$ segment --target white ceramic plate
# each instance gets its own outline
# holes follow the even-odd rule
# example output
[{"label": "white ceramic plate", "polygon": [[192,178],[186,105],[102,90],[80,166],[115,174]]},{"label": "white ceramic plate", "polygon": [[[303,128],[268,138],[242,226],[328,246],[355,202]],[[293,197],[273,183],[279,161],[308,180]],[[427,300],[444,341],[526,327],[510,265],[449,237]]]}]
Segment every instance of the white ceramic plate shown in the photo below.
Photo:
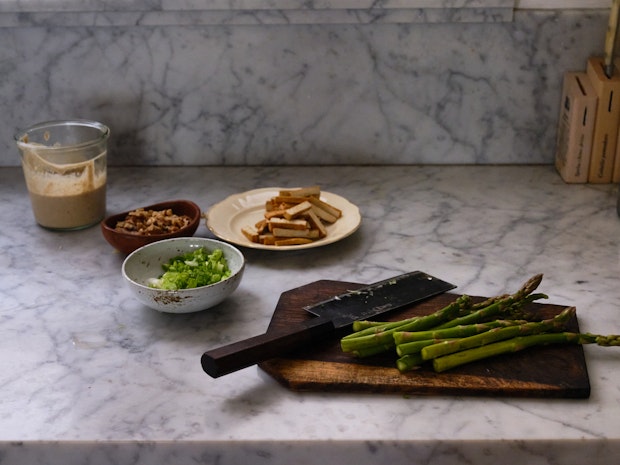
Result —
[{"label": "white ceramic plate", "polygon": [[268,187],[233,195],[214,205],[207,211],[207,226],[211,232],[221,239],[244,247],[269,250],[286,251],[318,247],[333,243],[347,237],[357,230],[361,222],[359,208],[342,197],[325,191],[321,191],[321,199],[342,211],[342,216],[335,223],[326,226],[328,232],[326,237],[308,244],[288,246],[277,246],[254,243],[247,239],[241,232],[242,227],[256,224],[264,215],[266,201],[277,195],[282,188],[274,187]]}]

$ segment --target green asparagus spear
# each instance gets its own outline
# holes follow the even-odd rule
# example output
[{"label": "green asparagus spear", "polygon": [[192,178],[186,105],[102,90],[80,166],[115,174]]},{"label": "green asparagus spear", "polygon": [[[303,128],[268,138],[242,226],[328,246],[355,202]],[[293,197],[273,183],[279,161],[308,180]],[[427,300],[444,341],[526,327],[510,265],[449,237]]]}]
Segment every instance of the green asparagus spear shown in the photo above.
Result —
[{"label": "green asparagus spear", "polygon": [[[343,339],[350,339],[382,333],[388,330],[402,329],[403,331],[410,327],[413,322],[423,317],[420,316],[413,317],[393,322],[383,322],[361,321],[357,321],[353,323],[353,328],[354,332],[343,337]],[[466,295],[462,295],[449,305],[451,313],[454,309],[450,306],[458,304],[458,315],[472,308],[472,298]],[[444,308],[434,313],[439,314],[447,310]],[[456,313],[453,317],[457,317]]]},{"label": "green asparagus spear", "polygon": [[362,347],[357,349],[350,352],[350,356],[351,355],[357,358],[363,358],[368,357],[382,353],[386,352],[394,348],[393,344],[388,344],[386,345],[376,345],[368,347]]},{"label": "green asparagus spear", "polygon": [[433,359],[433,367],[436,372],[442,372],[456,367],[465,364],[502,354],[516,352],[535,346],[559,343],[588,344],[597,344],[604,347],[613,346],[620,346],[620,335],[611,335],[605,336],[586,333],[560,332],[558,333],[545,333],[525,336],[521,336],[506,340],[470,349]]},{"label": "green asparagus spear", "polygon": [[432,339],[445,339],[472,336],[489,330],[494,328],[512,326],[523,324],[527,322],[526,320],[496,320],[487,322],[468,325],[462,325],[441,329],[434,329],[414,332],[408,331],[395,331],[393,335],[396,345],[404,344],[409,342],[422,341]]},{"label": "green asparagus spear", "polygon": [[443,342],[456,340],[453,338],[448,339],[443,338],[439,339],[431,339],[415,341],[399,344],[396,345],[396,351],[398,355],[401,356],[416,354],[421,352],[423,348],[428,346],[438,344]]},{"label": "green asparagus spear", "polygon": [[[418,316],[394,322],[361,320],[353,322],[352,328],[354,332],[344,337],[347,338],[351,338],[383,331],[383,330],[406,324],[418,318]],[[462,316],[486,307],[499,300],[502,300],[508,296],[504,294],[505,295],[487,298],[486,300],[476,303],[472,302],[469,297],[463,296],[465,298],[461,300],[461,308],[458,316]]]},{"label": "green asparagus spear", "polygon": [[480,334],[427,346],[421,350],[421,355],[424,360],[429,360],[464,350],[489,344],[498,341],[510,339],[518,336],[522,336],[547,332],[558,332],[566,329],[566,324],[575,313],[576,311],[575,307],[569,307],[554,317],[549,319],[536,322],[529,322],[521,325],[495,328]]},{"label": "green asparagus spear", "polygon": [[460,325],[476,323],[493,316],[504,313],[509,309],[514,308],[514,304],[519,307],[538,299],[548,297],[543,294],[538,294],[530,296],[539,286],[543,278],[543,274],[537,274],[526,281],[518,291],[511,295],[508,295],[500,299],[494,299],[491,304],[481,308],[476,311],[462,317],[453,319],[438,326],[437,329]]},{"label": "green asparagus spear", "polygon": [[409,371],[420,366],[424,362],[421,357],[419,353],[415,354],[405,355],[397,359],[396,364],[397,369],[402,373]]},{"label": "green asparagus spear", "polygon": [[[370,325],[361,331],[353,333],[341,339],[341,347],[344,352],[357,353],[377,353],[387,350],[395,345],[391,334],[397,331],[417,331],[437,327],[441,327],[445,324],[452,326],[460,324],[460,320],[456,316],[469,313],[473,310],[477,315],[471,322],[478,322],[482,316],[487,317],[514,306],[536,298],[529,295],[538,287],[542,279],[542,274],[538,274],[528,280],[518,291],[511,295],[487,299],[484,303],[473,305],[470,296],[462,295],[449,305],[428,316],[416,317],[398,322],[391,322],[380,325]],[[374,347],[382,347],[385,349],[371,349]]]},{"label": "green asparagus spear", "polygon": [[467,325],[487,321],[492,318],[501,316],[503,318],[515,316],[521,316],[519,313],[524,306],[539,299],[548,297],[544,294],[539,293],[529,295],[516,297],[510,296],[495,302],[488,306],[480,309],[476,311],[451,320],[438,326],[436,329],[443,329],[461,325]]},{"label": "green asparagus spear", "polygon": [[[429,315],[414,318],[409,320],[406,324],[396,325],[380,332],[354,337],[343,337],[341,340],[341,349],[345,352],[353,352],[365,350],[371,347],[375,347],[384,346],[388,350],[395,347],[393,335],[397,327],[399,331],[416,331],[428,329],[438,325],[455,317],[464,303],[470,301],[470,297],[464,295],[457,298],[455,301],[441,309]],[[372,331],[376,328],[368,328]]]},{"label": "green asparagus spear", "polygon": [[[393,328],[401,324],[406,324],[420,317],[418,316],[394,322],[380,321],[371,321],[365,320],[359,321],[355,321],[352,328],[354,333],[344,337],[349,338],[381,331],[385,328]],[[470,297],[463,295],[460,301],[460,310],[458,316],[466,315],[481,308],[483,308],[493,303],[506,297],[506,295],[492,297],[478,303],[473,302]],[[370,328],[374,328],[374,330],[364,331]]]},{"label": "green asparagus spear", "polygon": [[361,323],[359,326],[360,329],[354,332],[343,337],[343,339],[349,339],[381,333],[387,330],[396,328],[400,326],[405,326],[419,318],[417,317],[410,318],[393,322],[376,322],[376,324],[372,324],[372,322],[354,322],[354,331],[357,326],[356,323]]},{"label": "green asparagus spear", "polygon": [[353,332],[351,335],[345,336],[346,337],[352,336],[356,333],[358,333],[369,328],[376,328],[388,324],[388,322],[363,320],[358,321],[354,321],[352,326]]}]

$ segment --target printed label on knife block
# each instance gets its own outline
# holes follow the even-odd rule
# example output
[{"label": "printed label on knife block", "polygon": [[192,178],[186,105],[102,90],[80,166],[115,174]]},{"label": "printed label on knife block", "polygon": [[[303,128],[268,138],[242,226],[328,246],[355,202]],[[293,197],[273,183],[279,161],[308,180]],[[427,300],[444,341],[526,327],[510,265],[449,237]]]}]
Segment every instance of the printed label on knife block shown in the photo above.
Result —
[{"label": "printed label on knife block", "polygon": [[558,126],[555,160],[555,166],[564,181],[568,183],[586,183],[588,179],[594,128],[594,121],[596,113],[598,99],[586,73],[580,72],[569,72],[564,75],[562,98]]},{"label": "printed label on knife block", "polygon": [[589,58],[587,65],[587,74],[598,98],[598,103],[595,122],[588,180],[592,183],[608,183],[612,182],[617,141],[618,127],[620,120],[620,76],[617,69],[610,79],[605,74],[603,58]]}]

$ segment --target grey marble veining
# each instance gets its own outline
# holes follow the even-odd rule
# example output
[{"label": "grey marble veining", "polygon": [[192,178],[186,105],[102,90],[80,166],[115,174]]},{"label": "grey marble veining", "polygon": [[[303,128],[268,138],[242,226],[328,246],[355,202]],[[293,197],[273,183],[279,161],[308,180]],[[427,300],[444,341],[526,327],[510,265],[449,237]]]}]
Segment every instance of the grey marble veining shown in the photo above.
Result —
[{"label": "grey marble veining", "polygon": [[[340,462],[449,465],[471,463],[486,465],[500,462],[573,465],[606,464],[620,453],[620,381],[618,350],[585,347],[592,392],[589,400],[567,400],[292,393],[254,367],[214,380],[202,372],[199,361],[203,350],[265,331],[281,292],[320,279],[372,282],[414,269],[422,269],[458,285],[457,292],[486,296],[512,291],[533,273],[545,273],[540,290],[548,294],[550,303],[575,306],[583,331],[607,333],[620,329],[617,304],[620,299],[619,220],[616,214],[617,187],[609,185],[565,185],[551,166],[487,166],[279,167],[110,168],[108,210],[112,213],[172,198],[191,198],[205,210],[228,195],[259,187],[305,185],[316,182],[359,205],[364,222],[353,236],[325,248],[277,253],[245,249],[247,270],[238,292],[214,310],[188,315],[162,315],[140,305],[125,288],[119,270],[124,257],[105,243],[97,227],[73,233],[52,233],[35,226],[20,168],[0,168],[0,294],[0,390],[0,455],[3,464],[85,465],[218,463],[317,464]],[[196,235],[213,237],[203,222]]]},{"label": "grey marble veining", "polygon": [[510,12],[515,7],[515,0],[383,0],[379,3],[375,0],[315,0],[311,1],[299,0],[267,0],[257,3],[252,0],[212,0],[208,2],[201,0],[118,0],[101,2],[96,0],[1,0],[0,5],[0,13],[18,13],[26,16],[21,21],[25,21],[30,13],[51,12],[68,12],[80,14],[108,12],[122,13],[131,12],[153,13],[190,11],[194,12],[233,11],[289,11],[298,10],[310,13],[323,10],[404,10],[408,9],[425,10],[488,10],[503,9]]},{"label": "grey marble veining", "polygon": [[384,0],[380,2],[365,0],[326,0],[309,2],[302,0],[273,0],[261,2],[220,0],[206,2],[193,0],[177,2],[142,1],[84,2],[73,0],[32,1],[2,0],[0,4],[0,27],[73,27],[77,26],[98,27],[182,26],[295,25],[320,24],[454,23],[511,21],[513,14],[514,0],[459,0],[455,1],[415,0]]},{"label": "grey marble veining", "polygon": [[[606,10],[516,10],[511,21],[464,23],[437,22],[374,24],[288,24],[204,25],[173,24],[173,19],[128,25],[103,19],[107,13],[134,14],[129,11],[103,11],[96,22],[66,27],[45,17],[48,12],[31,10],[42,19],[30,21],[27,13],[16,15],[25,22],[0,28],[0,102],[7,110],[0,115],[0,165],[11,166],[20,163],[11,139],[15,130],[42,120],[78,117],[100,120],[112,128],[110,163],[114,165],[427,164],[552,164],[563,72],[584,69],[588,56],[602,54],[607,19]],[[175,15],[170,4],[158,5],[148,14]],[[195,2],[186,2],[181,14],[199,18]],[[338,21],[330,9],[324,21]],[[0,21],[14,14],[0,11]],[[467,6],[479,7],[481,3],[463,2]],[[507,7],[501,0],[493,6]],[[406,3],[388,3],[397,7]]]},{"label": "grey marble veining", "polygon": [[458,23],[501,22],[510,21],[513,12],[511,8],[473,8],[453,9],[431,8],[383,8],[311,9],[258,9],[248,10],[244,8],[229,10],[135,11],[118,12],[120,11],[54,12],[49,11],[7,14],[0,15],[0,27],[28,27],[71,26],[102,27],[117,26],[132,27],[155,26],[193,26],[216,25],[220,26],[259,25],[263,26],[280,25],[339,24]]}]

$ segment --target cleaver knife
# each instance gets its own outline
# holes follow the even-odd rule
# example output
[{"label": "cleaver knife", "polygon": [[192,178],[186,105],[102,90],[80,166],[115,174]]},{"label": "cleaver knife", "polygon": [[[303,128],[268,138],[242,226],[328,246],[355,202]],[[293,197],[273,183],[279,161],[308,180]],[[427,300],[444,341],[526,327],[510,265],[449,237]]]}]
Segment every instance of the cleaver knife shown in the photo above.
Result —
[{"label": "cleaver knife", "polygon": [[247,339],[207,351],[202,355],[201,362],[204,371],[212,377],[216,378],[250,366],[269,359],[284,355],[304,346],[333,334],[338,330],[352,324],[354,321],[370,319],[388,311],[404,307],[455,288],[456,286],[420,271],[415,271],[400,275],[354,290],[344,293],[310,306],[304,307],[306,311],[316,316],[301,323],[293,325],[285,331],[272,331]]}]

